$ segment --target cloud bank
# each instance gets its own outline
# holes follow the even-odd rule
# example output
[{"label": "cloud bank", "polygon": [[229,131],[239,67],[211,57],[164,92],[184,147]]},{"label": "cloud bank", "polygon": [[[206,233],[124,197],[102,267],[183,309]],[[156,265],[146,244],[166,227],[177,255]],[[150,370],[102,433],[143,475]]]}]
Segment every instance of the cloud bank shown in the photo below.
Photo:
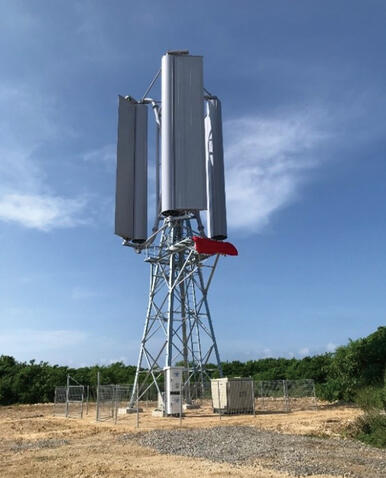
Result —
[{"label": "cloud bank", "polygon": [[255,116],[238,118],[224,123],[226,170],[226,184],[228,217],[230,228],[257,232],[266,226],[274,212],[285,206],[296,198],[299,186],[307,177],[311,169],[319,165],[321,160],[316,153],[317,146],[328,137],[315,119],[318,115],[297,114],[273,118],[267,118]]},{"label": "cloud bank", "polygon": [[80,217],[86,202],[85,198],[66,199],[57,196],[41,194],[32,194],[14,193],[12,194],[3,194],[0,198],[0,218],[6,222],[16,222],[26,227],[46,231],[56,228],[71,227],[88,222]]},{"label": "cloud bank", "polygon": [[56,140],[63,126],[54,121],[55,116],[53,104],[48,100],[40,96],[25,85],[12,86],[0,84],[0,220],[9,223],[16,223],[22,226],[43,231],[47,231],[55,228],[72,227],[86,222],[83,215],[87,201],[87,197],[64,197],[55,193],[48,182],[37,153],[41,145],[48,141]]}]

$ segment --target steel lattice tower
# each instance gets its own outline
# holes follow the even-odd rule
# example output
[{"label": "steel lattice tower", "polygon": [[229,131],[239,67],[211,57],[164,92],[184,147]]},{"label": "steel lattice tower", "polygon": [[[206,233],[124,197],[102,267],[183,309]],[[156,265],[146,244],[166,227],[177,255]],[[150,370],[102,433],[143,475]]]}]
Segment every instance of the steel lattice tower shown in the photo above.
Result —
[{"label": "steel lattice tower", "polygon": [[[204,384],[214,366],[222,377],[221,364],[207,297],[209,288],[219,259],[219,255],[198,254],[194,246],[193,236],[203,236],[203,229],[198,213],[179,216],[169,216],[164,219],[162,227],[158,230],[159,244],[147,248],[145,262],[150,263],[150,285],[148,305],[143,335],[140,347],[131,405],[133,405],[138,392],[139,399],[153,383],[159,391],[159,380],[164,367],[182,364],[185,368],[184,384],[192,381]],[[188,391],[190,387],[186,387],[185,400],[189,401]],[[194,223],[197,230],[192,229]],[[208,370],[209,364],[213,367]]]}]

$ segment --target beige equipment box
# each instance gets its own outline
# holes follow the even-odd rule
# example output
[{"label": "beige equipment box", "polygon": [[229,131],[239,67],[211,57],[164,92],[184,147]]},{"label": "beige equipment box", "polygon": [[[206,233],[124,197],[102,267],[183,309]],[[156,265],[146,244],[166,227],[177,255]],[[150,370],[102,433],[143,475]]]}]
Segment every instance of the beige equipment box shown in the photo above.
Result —
[{"label": "beige equipment box", "polygon": [[220,378],[211,380],[211,393],[214,413],[234,414],[253,413],[254,411],[254,387],[253,380],[249,378]]}]

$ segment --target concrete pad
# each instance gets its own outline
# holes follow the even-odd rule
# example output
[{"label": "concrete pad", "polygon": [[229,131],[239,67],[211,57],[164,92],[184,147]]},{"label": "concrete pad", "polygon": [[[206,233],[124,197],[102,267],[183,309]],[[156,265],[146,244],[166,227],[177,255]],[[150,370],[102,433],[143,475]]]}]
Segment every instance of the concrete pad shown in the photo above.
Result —
[{"label": "concrete pad", "polygon": [[201,408],[200,405],[196,404],[191,404],[185,403],[187,404],[183,404],[183,410],[186,410],[197,409]]},{"label": "concrete pad", "polygon": [[[128,414],[137,413],[137,408],[132,408],[126,407],[128,408],[124,408],[125,412],[122,412]],[[144,411],[143,410],[142,408],[138,408],[138,412],[140,413]],[[120,409],[118,409],[118,414],[119,412],[119,410],[122,410]]]},{"label": "concrete pad", "polygon": [[152,416],[157,417],[164,417],[164,411],[159,409],[154,409],[152,412]]}]

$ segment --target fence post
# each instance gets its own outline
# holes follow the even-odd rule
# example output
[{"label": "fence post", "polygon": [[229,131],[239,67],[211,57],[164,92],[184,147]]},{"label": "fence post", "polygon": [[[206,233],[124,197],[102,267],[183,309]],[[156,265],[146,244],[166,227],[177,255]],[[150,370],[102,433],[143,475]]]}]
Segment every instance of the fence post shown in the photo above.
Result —
[{"label": "fence post", "polygon": [[179,418],[179,422],[180,428],[182,425],[182,412],[183,408],[182,391],[182,381],[181,379],[180,386],[180,403]]},{"label": "fence post", "polygon": [[67,375],[66,388],[66,412],[65,416],[68,417],[69,413],[69,381],[70,377],[68,373]]},{"label": "fence post", "polygon": [[285,410],[288,414],[289,410],[288,391],[287,382],[286,380],[285,380],[283,380],[283,394],[285,402]]},{"label": "fence post", "polygon": [[139,428],[139,403],[138,386],[137,384],[136,391],[136,428]]},{"label": "fence post", "polygon": [[118,400],[117,402],[118,390],[119,385],[115,385],[114,387],[113,385],[113,414],[114,422],[116,425],[117,421],[118,405],[117,406]]},{"label": "fence post", "polygon": [[265,406],[264,393],[263,381],[260,381],[260,387],[262,402],[262,409],[265,410]]},{"label": "fence post", "polygon": [[221,402],[220,387],[220,383],[221,382],[217,381],[218,393],[218,397],[219,413],[219,418],[221,422],[222,409],[221,411]]},{"label": "fence post", "polygon": [[316,392],[315,387],[315,383],[313,379],[312,382],[313,392],[314,406],[314,407],[316,411],[318,407],[317,406]]},{"label": "fence post", "polygon": [[86,401],[86,414],[88,417],[88,412],[89,396],[89,385],[87,385]]},{"label": "fence post", "polygon": [[97,394],[96,401],[96,421],[99,421],[99,401],[100,395],[99,397],[100,391],[100,373],[98,370],[97,375],[97,391],[96,396]]},{"label": "fence post", "polygon": [[81,414],[81,420],[83,417],[83,412],[84,396],[84,388],[82,385],[81,396],[81,411],[80,416]]},{"label": "fence post", "polygon": [[253,416],[256,417],[255,408],[255,386],[253,378],[251,381],[252,403],[253,403]]}]

